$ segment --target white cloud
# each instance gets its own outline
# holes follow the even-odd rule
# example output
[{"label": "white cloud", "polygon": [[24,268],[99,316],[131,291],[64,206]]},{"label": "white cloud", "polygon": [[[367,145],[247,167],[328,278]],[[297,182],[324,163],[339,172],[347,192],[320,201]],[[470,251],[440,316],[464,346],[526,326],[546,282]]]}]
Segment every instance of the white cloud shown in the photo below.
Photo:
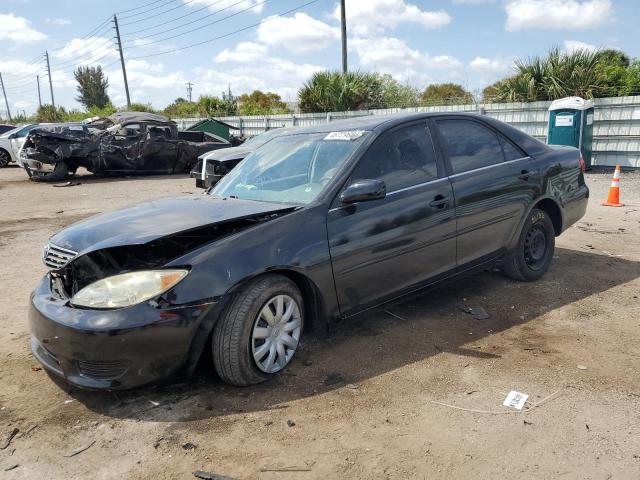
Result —
[{"label": "white cloud", "polygon": [[8,60],[4,61],[0,60],[0,72],[2,72],[5,82],[12,83],[11,79],[14,75],[18,77],[23,77],[31,75],[35,76],[38,71],[42,69],[42,63],[29,64],[21,60]]},{"label": "white cloud", "polygon": [[118,57],[117,51],[112,39],[104,37],[90,37],[85,39],[79,38],[75,38],[68,42],[59,50],[54,52],[53,56],[58,59],[68,61],[73,60],[76,65],[83,63],[99,63],[108,62]]},{"label": "white cloud", "polygon": [[530,28],[576,30],[596,27],[608,22],[611,18],[612,8],[612,0],[508,0],[505,7],[507,15],[506,30],[515,31]]},{"label": "white cloud", "polygon": [[257,62],[242,63],[233,68],[222,69],[218,68],[212,69],[200,67],[193,70],[193,76],[198,84],[198,94],[205,94],[218,95],[230,85],[234,94],[250,93],[255,90],[270,91],[278,93],[284,100],[294,100],[297,96],[297,91],[312,74],[326,68],[320,66],[306,63],[298,64],[282,58],[265,55]]},{"label": "white cloud", "polygon": [[49,18],[45,19],[46,23],[55,25],[60,26],[66,26],[72,24],[71,20],[70,20],[66,18]]},{"label": "white cloud", "polygon": [[158,73],[164,71],[164,65],[161,63],[151,63],[144,60],[136,59],[126,60],[126,65],[127,71],[132,70],[141,70],[141,71]]},{"label": "white cloud", "polygon": [[567,40],[563,43],[565,51],[572,52],[578,50],[594,51],[599,48],[595,46],[581,41],[571,40]]},{"label": "white cloud", "polygon": [[395,78],[402,81],[408,80],[421,83],[430,83],[456,80],[460,81],[463,77],[464,65],[457,58],[447,55],[433,55],[410,48],[403,40],[391,37],[384,37],[373,39],[352,39],[350,43],[357,54],[361,65],[368,68],[374,69],[382,73],[389,73]]},{"label": "white cloud", "polygon": [[491,58],[477,57],[468,64],[470,68],[475,71],[485,73],[508,73],[513,67],[513,59],[511,59],[500,57]]},{"label": "white cloud", "polygon": [[31,43],[41,41],[48,37],[43,33],[38,31],[31,27],[31,22],[25,18],[8,13],[10,14],[0,14],[0,40],[8,40],[17,43]]},{"label": "white cloud", "polygon": [[258,27],[257,35],[259,40],[267,45],[282,47],[295,53],[301,53],[322,50],[331,44],[335,39],[339,38],[339,29],[335,28],[304,13],[298,12],[292,17],[279,17],[275,16],[269,17]]},{"label": "white cloud", "polygon": [[472,74],[474,86],[485,86],[493,83],[509,75],[513,74],[515,58],[506,56],[497,56],[492,58],[479,57],[474,58],[468,65],[469,72]]},{"label": "white cloud", "polygon": [[[219,11],[223,9],[230,11],[238,11],[246,9],[251,12],[255,13],[259,13],[263,10],[264,2],[263,0],[247,0],[240,2],[237,0],[183,0],[183,4],[189,4],[193,6],[208,6],[210,11]],[[254,5],[253,9],[250,5]]]},{"label": "white cloud", "polygon": [[264,45],[252,42],[241,42],[232,49],[226,48],[215,57],[214,61],[219,63],[228,62],[246,63],[258,61],[267,53],[267,47]]},{"label": "white cloud", "polygon": [[[346,2],[347,27],[349,32],[359,36],[380,33],[389,28],[394,28],[403,23],[413,23],[429,29],[443,27],[451,22],[451,17],[444,10],[434,11],[421,10],[417,5],[407,3],[403,0],[358,0]],[[338,4],[333,13],[334,18],[340,19],[340,7]]]}]

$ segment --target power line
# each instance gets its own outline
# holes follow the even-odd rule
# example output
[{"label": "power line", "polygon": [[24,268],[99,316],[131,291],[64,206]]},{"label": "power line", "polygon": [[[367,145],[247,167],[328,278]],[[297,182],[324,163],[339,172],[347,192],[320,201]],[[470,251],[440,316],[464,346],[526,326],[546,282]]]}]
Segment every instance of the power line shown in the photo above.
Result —
[{"label": "power line", "polygon": [[[129,47],[130,49],[144,47],[189,34],[190,33],[197,31],[241,14],[249,10],[264,4],[270,0],[264,0],[260,2],[243,9],[214,21],[200,26],[184,32],[155,40],[142,45],[136,45]],[[248,0],[242,0],[219,10],[215,13],[225,10]],[[140,37],[137,40],[148,38],[157,34]],[[174,30],[182,27],[174,27],[174,28],[166,30],[166,32]],[[195,23],[195,21],[189,23]]]},{"label": "power line", "polygon": [[138,16],[155,10],[162,7],[175,1],[176,0],[169,0],[164,3],[144,11],[122,17],[123,20],[126,19]]},{"label": "power line", "polygon": [[[219,3],[224,0],[219,0],[199,8],[188,13],[172,19],[161,23],[140,29],[135,31],[121,34],[124,37],[133,35],[145,31],[157,28],[195,14],[203,10],[208,9],[213,6]],[[136,23],[135,21],[130,23]]]},{"label": "power line", "polygon": [[160,52],[134,57],[129,57],[129,60],[146,58],[172,53],[178,52],[215,41],[220,39],[229,37],[250,29],[254,28],[262,24],[280,17],[287,15],[319,1],[320,0],[312,0],[299,6],[269,17],[258,22],[240,29],[215,37],[199,42],[184,46]]},{"label": "power line", "polygon": [[[157,12],[147,17],[130,22],[124,23],[120,26],[124,26],[131,25],[137,23],[143,22],[150,19],[156,18],[160,15],[162,15],[174,10],[184,7],[189,4],[196,0],[187,0],[187,1],[169,9],[162,12]],[[203,8],[208,8],[209,6],[208,4]]]},{"label": "power line", "polygon": [[[158,3],[165,0],[156,0],[131,9],[116,12],[116,14],[126,13],[132,11],[138,10],[139,9],[144,8],[150,5]],[[108,20],[111,20],[112,16],[111,18],[110,16]]]}]

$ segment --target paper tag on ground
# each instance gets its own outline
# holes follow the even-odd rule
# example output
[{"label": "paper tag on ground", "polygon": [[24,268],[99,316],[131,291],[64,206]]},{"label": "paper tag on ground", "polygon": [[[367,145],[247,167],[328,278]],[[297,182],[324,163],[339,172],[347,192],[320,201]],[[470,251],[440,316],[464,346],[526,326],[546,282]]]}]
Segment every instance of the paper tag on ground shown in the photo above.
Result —
[{"label": "paper tag on ground", "polygon": [[325,136],[323,140],[335,140],[352,141],[357,139],[361,137],[365,132],[361,130],[353,130],[351,131],[346,131],[332,132]]},{"label": "paper tag on ground", "polygon": [[528,399],[528,395],[515,391],[511,391],[504,400],[503,405],[508,407],[518,409],[516,410],[521,410]]}]

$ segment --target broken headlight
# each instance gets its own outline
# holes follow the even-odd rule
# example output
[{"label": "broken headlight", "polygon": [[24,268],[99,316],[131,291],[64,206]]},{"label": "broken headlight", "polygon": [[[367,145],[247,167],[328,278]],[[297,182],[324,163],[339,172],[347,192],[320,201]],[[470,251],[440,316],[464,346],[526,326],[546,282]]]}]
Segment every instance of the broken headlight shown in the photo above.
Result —
[{"label": "broken headlight", "polygon": [[108,277],[97,281],[87,286],[76,293],[71,300],[72,305],[91,308],[104,309],[121,308],[137,304],[158,296],[165,292],[177,284],[188,274],[188,270],[173,269],[155,270],[132,272]]}]

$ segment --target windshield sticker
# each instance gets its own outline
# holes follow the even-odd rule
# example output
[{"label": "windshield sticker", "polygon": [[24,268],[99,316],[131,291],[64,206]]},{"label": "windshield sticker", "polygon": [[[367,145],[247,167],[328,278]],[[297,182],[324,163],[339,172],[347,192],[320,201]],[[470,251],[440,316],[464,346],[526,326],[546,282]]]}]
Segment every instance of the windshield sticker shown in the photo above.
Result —
[{"label": "windshield sticker", "polygon": [[359,138],[364,135],[365,131],[359,130],[354,130],[350,131],[344,131],[332,132],[327,135],[323,140],[334,140],[349,141],[353,141]]}]

